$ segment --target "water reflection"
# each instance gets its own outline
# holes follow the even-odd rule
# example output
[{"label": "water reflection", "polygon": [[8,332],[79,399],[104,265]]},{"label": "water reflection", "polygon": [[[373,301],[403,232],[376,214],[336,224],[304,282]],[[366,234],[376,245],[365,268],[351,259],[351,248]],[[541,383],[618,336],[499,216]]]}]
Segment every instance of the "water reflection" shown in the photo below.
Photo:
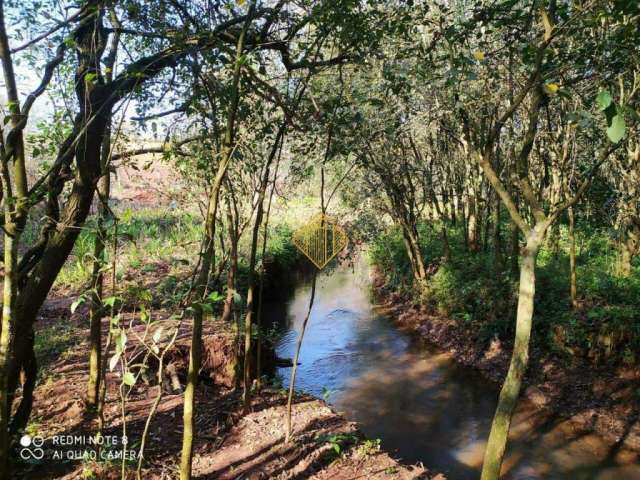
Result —
[{"label": "water reflection", "polygon": [[[376,313],[369,297],[367,268],[361,263],[356,272],[338,271],[318,277],[316,298],[301,352],[296,387],[320,396],[330,390],[330,403],[360,424],[365,434],[372,438],[380,438],[386,450],[409,462],[422,462],[431,469],[445,473],[449,479],[477,479],[498,392],[474,372],[455,365],[447,356],[395,329],[388,319]],[[573,431],[568,423],[543,417],[534,408],[522,406],[514,418],[504,477],[511,480],[556,479],[639,480],[640,472],[635,453],[622,451],[610,459],[611,446],[593,434]],[[270,321],[281,321],[285,330],[277,349],[278,357],[293,358],[296,340],[308,307],[310,284],[302,283],[288,303],[284,320],[275,312],[270,312]],[[287,384],[290,368],[281,368],[278,373]]]}]

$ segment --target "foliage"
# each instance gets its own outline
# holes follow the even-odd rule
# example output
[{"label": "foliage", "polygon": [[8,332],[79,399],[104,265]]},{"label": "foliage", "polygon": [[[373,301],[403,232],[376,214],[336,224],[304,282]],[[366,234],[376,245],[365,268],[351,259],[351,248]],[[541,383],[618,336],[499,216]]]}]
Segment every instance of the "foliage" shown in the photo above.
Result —
[{"label": "foliage", "polygon": [[[554,252],[547,246],[541,252],[535,303],[534,330],[534,343],[547,351],[563,355],[587,358],[595,362],[603,361],[633,363],[640,361],[640,318],[637,307],[640,302],[640,268],[636,267],[634,275],[627,277],[617,275],[611,265],[615,263],[616,252],[605,232],[596,230],[582,233],[579,241],[581,245],[578,261],[578,281],[581,307],[576,311],[571,308],[568,285],[569,267],[565,227],[561,231],[561,252]],[[517,288],[516,279],[503,270],[496,270],[493,252],[470,253],[465,249],[461,230],[448,227],[452,251],[452,261],[440,263],[441,244],[437,237],[425,235],[422,248],[434,271],[426,284],[425,301],[442,316],[452,318],[478,342],[485,346],[495,336],[508,343],[513,336]],[[411,275],[405,250],[396,227],[377,237],[370,250],[371,261],[384,275],[389,289],[400,290],[411,284]]]}]

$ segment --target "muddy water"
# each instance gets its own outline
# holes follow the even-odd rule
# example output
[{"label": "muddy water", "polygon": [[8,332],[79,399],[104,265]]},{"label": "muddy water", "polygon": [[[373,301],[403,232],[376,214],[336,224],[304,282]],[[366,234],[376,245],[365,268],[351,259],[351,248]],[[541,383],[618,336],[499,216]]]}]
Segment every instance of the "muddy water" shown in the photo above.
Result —
[{"label": "muddy water", "polygon": [[[369,280],[365,265],[361,265],[356,272],[340,270],[318,278],[316,299],[303,344],[296,387],[327,399],[339,410],[358,423],[369,438],[380,438],[384,449],[407,462],[422,462],[431,470],[443,472],[451,480],[478,479],[484,448],[497,398],[497,391],[477,374],[454,364],[445,354],[396,329],[389,319],[377,313],[369,294]],[[609,444],[590,432],[576,431],[566,422],[542,416],[534,407],[521,406],[515,417],[503,478],[512,480],[555,479],[640,480],[640,468],[636,454]],[[281,323],[286,330],[276,350],[280,357],[292,358],[297,337],[308,306],[310,284],[302,282],[289,302],[270,312],[268,321]],[[280,368],[278,374],[287,386],[291,368]]]}]

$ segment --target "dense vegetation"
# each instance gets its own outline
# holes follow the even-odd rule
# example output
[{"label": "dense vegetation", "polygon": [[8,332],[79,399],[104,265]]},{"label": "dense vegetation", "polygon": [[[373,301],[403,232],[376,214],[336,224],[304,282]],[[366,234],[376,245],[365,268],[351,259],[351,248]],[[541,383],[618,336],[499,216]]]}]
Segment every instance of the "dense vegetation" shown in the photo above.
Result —
[{"label": "dense vegetation", "polygon": [[[67,342],[64,327],[38,328],[38,320],[53,296],[72,296],[72,312],[81,307],[89,329],[85,409],[97,436],[105,433],[105,397],[116,384],[125,434],[127,400],[141,383],[158,383],[139,442],[142,452],[149,441],[148,430],[163,397],[165,356],[187,338],[188,358],[184,382],[180,479],[191,479],[201,370],[206,361],[202,339],[214,318],[234,332],[234,369],[245,415],[261,390],[261,364],[267,327],[261,324],[262,302],[301,260],[290,242],[291,233],[314,213],[330,214],[351,231],[352,243],[369,242],[372,258],[391,287],[413,296],[459,322],[480,345],[497,336],[513,348],[486,450],[481,479],[499,478],[512,417],[526,372],[531,342],[552,353],[607,364],[637,366],[640,359],[640,150],[638,139],[640,84],[640,6],[633,0],[370,1],[250,0],[206,1],[0,0],[0,55],[3,73],[1,166],[3,249],[3,308],[0,336],[0,478],[10,478],[12,451],[29,424],[35,391],[43,380],[38,364],[52,354],[45,341]],[[122,202],[120,181],[125,172],[145,172],[152,167],[166,170],[146,183],[151,202]],[[121,477],[142,473],[143,454],[135,466],[121,461]]]},{"label": "dense vegetation", "polygon": [[[541,251],[538,266],[535,318],[532,342],[546,351],[568,359],[577,358],[599,363],[637,365],[640,348],[640,321],[636,307],[640,298],[640,286],[635,264],[633,276],[623,277],[615,268],[617,251],[606,231],[598,231],[586,226],[584,230],[578,229],[576,242],[579,246],[576,256],[577,267],[578,307],[573,309],[571,301],[569,247],[567,228],[564,224],[558,232],[558,245],[545,245]],[[370,251],[372,262],[385,274],[386,288],[429,305],[441,315],[455,319],[471,336],[472,340],[486,348],[493,337],[509,342],[513,338],[515,309],[517,301],[517,273],[496,263],[495,252],[491,250],[491,239],[480,251],[470,252],[465,242],[463,229],[448,226],[449,259],[443,262],[445,254],[438,224],[424,224],[420,226],[421,247],[425,261],[431,273],[427,287],[416,292],[409,263],[399,230],[394,229],[376,239]],[[507,252],[501,252],[508,261]]]}]

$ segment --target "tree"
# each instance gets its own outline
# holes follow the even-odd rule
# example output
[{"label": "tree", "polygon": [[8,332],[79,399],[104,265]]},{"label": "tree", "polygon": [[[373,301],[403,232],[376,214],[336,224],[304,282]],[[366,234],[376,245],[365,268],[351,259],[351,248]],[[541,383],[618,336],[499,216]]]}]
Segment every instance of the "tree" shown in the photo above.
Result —
[{"label": "tree", "polygon": [[[5,208],[10,208],[12,215],[4,217],[11,235],[6,244],[8,277],[19,281],[5,281],[7,293],[13,300],[5,304],[7,327],[3,332],[8,354],[0,359],[0,373],[4,372],[7,383],[0,399],[11,405],[21,369],[27,373],[28,381],[11,427],[14,433],[25,426],[29,415],[36,368],[33,350],[33,326],[38,312],[70,252],[89,213],[97,183],[102,176],[101,151],[111,113],[121,103],[136,97],[141,104],[152,104],[151,80],[160,79],[170,85],[172,76],[164,76],[165,71],[183,72],[194,56],[206,51],[217,57],[218,66],[230,63],[225,53],[229,45],[236,45],[241,28],[249,16],[242,8],[217,9],[208,2],[132,2],[113,4],[117,21],[109,22],[105,2],[87,0],[78,7],[72,8],[64,21],[54,25],[14,50],[19,51],[36,48],[46,41],[58,45],[53,54],[44,48],[41,58],[45,66],[42,84],[21,104],[15,100],[10,101],[12,122],[5,136],[5,160],[14,159],[13,189],[4,188]],[[50,169],[28,188],[22,160],[22,132],[26,125],[33,102],[47,89],[55,69],[68,60],[72,66],[76,101],[71,130],[57,146],[57,155]],[[246,48],[273,52],[285,69],[292,70],[339,64],[346,58],[340,50],[332,57],[321,56],[314,65],[297,46],[295,38],[314,24],[315,15],[326,10],[299,9],[294,16],[284,10],[286,2],[280,2],[271,7],[254,8],[254,28],[247,32]],[[42,230],[40,239],[18,260],[19,233],[30,209],[43,202],[47,202],[49,226]],[[118,65],[120,73],[109,79],[103,61],[109,38],[117,34],[141,56],[130,60],[122,59]],[[13,73],[8,35],[4,29],[3,58],[4,76],[12,97],[18,98],[18,90]],[[26,2],[11,13],[21,22],[33,22],[40,14],[36,3]],[[357,5],[346,5],[347,23],[357,17]],[[67,59],[65,52],[75,50],[75,60]],[[344,40],[350,34],[345,27],[340,34]],[[188,110],[189,102],[185,102],[182,112]],[[4,415],[1,422],[9,422]]]}]

